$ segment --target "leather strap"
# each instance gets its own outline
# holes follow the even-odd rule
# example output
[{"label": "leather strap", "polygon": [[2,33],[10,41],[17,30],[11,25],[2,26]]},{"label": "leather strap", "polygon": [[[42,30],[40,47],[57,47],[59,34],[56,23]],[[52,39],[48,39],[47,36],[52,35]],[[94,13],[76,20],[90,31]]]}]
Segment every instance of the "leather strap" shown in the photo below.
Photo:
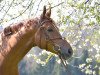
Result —
[{"label": "leather strap", "polygon": [[[52,41],[58,39],[62,39],[62,37],[61,37],[50,39],[48,34],[46,32],[45,28],[41,26],[45,23],[48,22],[52,21],[50,20],[46,20],[42,22],[39,21],[39,24],[40,26],[35,35],[35,41],[36,45],[43,49],[49,50],[48,49],[48,43],[50,43],[55,47],[59,47],[60,49],[59,45],[57,45]],[[44,38],[45,36],[45,40]]]}]

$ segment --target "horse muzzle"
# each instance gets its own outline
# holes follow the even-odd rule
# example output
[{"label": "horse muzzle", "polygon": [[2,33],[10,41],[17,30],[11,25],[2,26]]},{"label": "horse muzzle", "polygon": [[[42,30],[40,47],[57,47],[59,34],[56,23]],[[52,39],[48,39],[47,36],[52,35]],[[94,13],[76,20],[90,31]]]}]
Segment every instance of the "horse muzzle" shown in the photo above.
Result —
[{"label": "horse muzzle", "polygon": [[73,51],[70,45],[68,49],[65,45],[59,46],[61,45],[55,45],[54,48],[55,51],[58,52],[58,56],[59,55],[65,60],[69,59],[73,54]]}]

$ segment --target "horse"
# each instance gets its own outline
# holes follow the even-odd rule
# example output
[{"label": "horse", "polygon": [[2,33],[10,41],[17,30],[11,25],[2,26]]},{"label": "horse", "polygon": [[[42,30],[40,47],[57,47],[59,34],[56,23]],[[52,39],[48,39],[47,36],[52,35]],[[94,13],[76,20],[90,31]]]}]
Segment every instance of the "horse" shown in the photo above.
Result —
[{"label": "horse", "polygon": [[52,18],[50,18],[51,14],[51,9],[50,7],[47,11],[46,6],[45,7],[44,5],[42,14],[38,17],[30,19],[24,20],[20,22],[12,24],[5,28],[4,29],[0,34],[0,75],[16,75],[20,74],[18,72],[18,64],[24,56],[28,53],[31,48],[37,46],[42,49],[44,49],[50,52],[57,54],[61,59],[66,60],[72,56],[73,52],[71,45],[64,39],[63,38],[59,32],[59,30],[56,24]]}]

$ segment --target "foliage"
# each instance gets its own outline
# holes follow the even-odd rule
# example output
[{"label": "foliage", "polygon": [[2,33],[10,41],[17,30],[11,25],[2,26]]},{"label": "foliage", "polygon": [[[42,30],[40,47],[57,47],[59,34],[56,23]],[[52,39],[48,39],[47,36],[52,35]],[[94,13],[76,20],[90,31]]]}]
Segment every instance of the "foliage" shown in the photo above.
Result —
[{"label": "foliage", "polygon": [[[39,16],[43,6],[43,5],[47,5],[47,7],[50,3],[52,7],[52,18],[57,21],[58,26],[63,37],[66,37],[67,41],[69,41],[69,42],[73,48],[74,52],[74,55],[68,61],[68,69],[71,73],[73,75],[100,75],[100,34],[100,0],[9,0],[2,0],[4,1],[0,2],[0,24],[4,27],[5,27],[13,22],[17,22],[24,19],[36,17],[38,14]],[[43,51],[38,55],[35,55],[34,50],[31,50],[25,57],[21,62],[19,65],[20,73],[22,75],[32,75],[34,72],[34,75],[41,75],[38,73],[49,75],[65,75],[66,73],[67,72],[63,69],[65,68],[61,66],[61,63],[59,59],[56,55]],[[49,57],[53,56],[52,57],[52,58]],[[68,75],[68,72],[67,73]]]}]

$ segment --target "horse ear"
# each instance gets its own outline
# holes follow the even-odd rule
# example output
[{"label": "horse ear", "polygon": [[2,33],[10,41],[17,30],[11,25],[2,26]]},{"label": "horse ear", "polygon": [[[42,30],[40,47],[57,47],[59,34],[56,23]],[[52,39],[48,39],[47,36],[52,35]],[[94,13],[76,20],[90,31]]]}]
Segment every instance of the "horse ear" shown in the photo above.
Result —
[{"label": "horse ear", "polygon": [[46,17],[50,18],[51,14],[51,5],[45,15]]},{"label": "horse ear", "polygon": [[41,19],[44,19],[45,18],[46,10],[46,6],[43,7],[43,12],[41,16]]}]

